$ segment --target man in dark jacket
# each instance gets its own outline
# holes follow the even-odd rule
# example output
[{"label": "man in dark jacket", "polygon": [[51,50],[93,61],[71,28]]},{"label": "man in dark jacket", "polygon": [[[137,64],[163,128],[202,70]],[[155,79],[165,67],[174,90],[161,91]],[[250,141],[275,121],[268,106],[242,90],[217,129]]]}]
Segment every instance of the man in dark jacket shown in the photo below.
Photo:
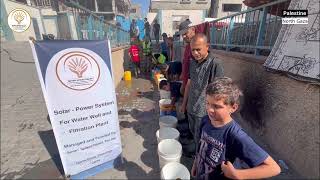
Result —
[{"label": "man in dark jacket", "polygon": [[193,58],[190,62],[189,77],[185,88],[183,102],[181,108],[182,113],[187,111],[190,131],[193,135],[196,146],[197,147],[199,140],[199,135],[200,125],[202,117],[206,115],[205,98],[206,97],[205,92],[207,85],[214,81],[215,77],[223,77],[224,73],[221,61],[215,58],[212,53],[209,52],[209,46],[207,38],[204,34],[196,34],[192,39],[190,45]]},{"label": "man in dark jacket", "polygon": [[157,20],[155,20],[155,22],[153,26],[153,31],[155,39],[157,44],[159,44],[159,40],[160,30],[160,23],[159,25]]}]

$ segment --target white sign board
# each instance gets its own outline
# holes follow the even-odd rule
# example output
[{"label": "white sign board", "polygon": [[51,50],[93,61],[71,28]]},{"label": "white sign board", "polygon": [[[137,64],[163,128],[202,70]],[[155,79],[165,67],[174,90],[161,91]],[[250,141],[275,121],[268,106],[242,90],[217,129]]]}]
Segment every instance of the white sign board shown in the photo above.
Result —
[{"label": "white sign board", "polygon": [[120,155],[122,150],[121,145],[115,90],[113,80],[110,45],[107,41],[44,41],[31,44],[39,77],[57,144],[64,169],[66,175],[73,175],[110,161],[114,159]]}]

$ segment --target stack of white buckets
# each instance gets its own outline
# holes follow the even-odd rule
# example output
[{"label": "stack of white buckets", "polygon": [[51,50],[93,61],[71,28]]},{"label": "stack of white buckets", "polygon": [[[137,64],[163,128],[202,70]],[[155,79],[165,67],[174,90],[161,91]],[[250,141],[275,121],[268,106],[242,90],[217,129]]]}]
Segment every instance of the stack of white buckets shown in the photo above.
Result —
[{"label": "stack of white buckets", "polygon": [[176,117],[172,116],[161,116],[159,119],[159,123],[160,129],[156,133],[158,144],[158,149],[159,163],[161,170],[161,179],[167,180],[172,179],[190,179],[190,174],[188,169],[184,165],[180,164],[180,160],[182,155],[182,146],[178,140],[179,140],[180,133],[176,128],[178,121]]}]

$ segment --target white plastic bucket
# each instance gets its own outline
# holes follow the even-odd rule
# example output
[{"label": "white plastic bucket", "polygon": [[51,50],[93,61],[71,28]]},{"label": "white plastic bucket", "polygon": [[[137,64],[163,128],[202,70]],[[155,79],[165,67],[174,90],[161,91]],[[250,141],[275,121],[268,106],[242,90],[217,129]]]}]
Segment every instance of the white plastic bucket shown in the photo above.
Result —
[{"label": "white plastic bucket", "polygon": [[179,163],[181,158],[181,154],[173,158],[170,158],[159,155],[159,165],[160,169],[162,168],[167,164],[172,162],[176,162]]},{"label": "white plastic bucket", "polygon": [[161,173],[161,179],[166,180],[174,180],[178,179],[185,180],[189,180],[190,178],[190,173],[187,168],[183,165],[179,163],[175,162],[172,162],[167,164],[162,168]]},{"label": "white plastic bucket", "polygon": [[156,135],[158,143],[165,139],[172,139],[179,140],[180,133],[179,132],[177,129],[169,127],[164,127],[160,129],[156,132]]},{"label": "white plastic bucket", "polygon": [[176,116],[176,107],[175,105],[171,105],[171,99],[163,99],[159,100],[160,116],[164,116],[169,115]]},{"label": "white plastic bucket", "polygon": [[160,98],[159,103],[160,108],[162,106],[171,105],[171,99],[169,98],[167,99],[161,99]]},{"label": "white plastic bucket", "polygon": [[182,153],[182,146],[177,140],[173,139],[164,139],[158,144],[158,148],[159,164],[161,169],[165,164],[172,162],[180,162],[180,160]]},{"label": "white plastic bucket", "polygon": [[[160,89],[159,91],[160,93],[160,99],[170,99],[171,98],[171,94],[170,91],[168,91]],[[171,101],[170,102],[171,104]]]},{"label": "white plastic bucket", "polygon": [[178,121],[176,117],[172,116],[164,115],[166,116],[161,116],[159,119],[159,123],[160,129],[164,127],[169,127],[176,128],[177,124]]}]

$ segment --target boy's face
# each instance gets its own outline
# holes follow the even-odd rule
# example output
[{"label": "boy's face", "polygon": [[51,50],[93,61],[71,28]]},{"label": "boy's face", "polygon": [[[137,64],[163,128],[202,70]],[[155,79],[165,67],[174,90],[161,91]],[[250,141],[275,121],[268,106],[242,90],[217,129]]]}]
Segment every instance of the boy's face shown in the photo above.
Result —
[{"label": "boy's face", "polygon": [[165,85],[165,87],[164,85],[162,89],[166,91],[170,91],[170,86],[169,85]]},{"label": "boy's face", "polygon": [[206,95],[206,107],[207,113],[211,121],[221,121],[221,122],[229,120],[231,116],[230,115],[237,110],[238,106],[238,104],[231,105],[227,105],[224,103],[225,99],[223,98],[219,98],[219,99],[214,96]]}]

